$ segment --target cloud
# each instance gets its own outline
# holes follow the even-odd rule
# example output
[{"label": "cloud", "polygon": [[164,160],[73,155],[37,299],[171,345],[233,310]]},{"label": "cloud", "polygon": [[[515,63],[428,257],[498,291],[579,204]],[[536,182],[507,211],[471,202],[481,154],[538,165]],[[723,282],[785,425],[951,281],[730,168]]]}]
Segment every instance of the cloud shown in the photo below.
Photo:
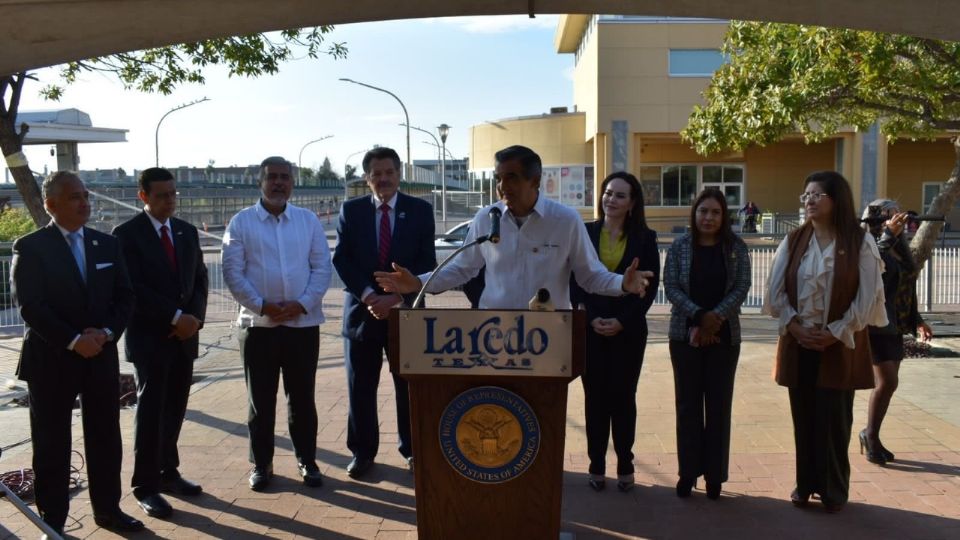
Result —
[{"label": "cloud", "polygon": [[443,18],[433,19],[433,22],[454,25],[469,33],[482,34],[492,34],[529,29],[551,29],[556,28],[559,19],[559,15],[539,15],[532,19],[525,15],[504,15],[502,16],[476,16]]}]

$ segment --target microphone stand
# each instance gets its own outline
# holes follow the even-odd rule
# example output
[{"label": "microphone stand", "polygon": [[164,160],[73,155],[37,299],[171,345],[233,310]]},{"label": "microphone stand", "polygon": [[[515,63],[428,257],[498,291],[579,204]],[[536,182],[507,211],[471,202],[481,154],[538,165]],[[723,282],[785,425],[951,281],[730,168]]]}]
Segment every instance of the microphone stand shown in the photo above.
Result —
[{"label": "microphone stand", "polygon": [[421,302],[428,286],[432,281],[439,271],[443,268],[457,256],[466,249],[479,245],[490,240],[489,235],[482,235],[471,242],[463,245],[454,251],[441,262],[435,269],[427,280],[422,286],[415,299],[412,308],[418,308],[422,306]]}]

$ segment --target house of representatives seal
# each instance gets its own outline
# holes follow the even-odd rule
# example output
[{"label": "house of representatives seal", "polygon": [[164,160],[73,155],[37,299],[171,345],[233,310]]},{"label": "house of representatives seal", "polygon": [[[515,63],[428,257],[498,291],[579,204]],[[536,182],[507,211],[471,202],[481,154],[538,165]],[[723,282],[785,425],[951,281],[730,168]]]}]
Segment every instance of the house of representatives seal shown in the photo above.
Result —
[{"label": "house of representatives seal", "polygon": [[457,472],[471,480],[486,483],[499,483],[509,481],[526,471],[535,461],[539,448],[541,436],[539,423],[533,410],[520,396],[506,389],[490,386],[468,389],[453,399],[443,411],[440,422],[439,436],[442,453],[448,462]]}]

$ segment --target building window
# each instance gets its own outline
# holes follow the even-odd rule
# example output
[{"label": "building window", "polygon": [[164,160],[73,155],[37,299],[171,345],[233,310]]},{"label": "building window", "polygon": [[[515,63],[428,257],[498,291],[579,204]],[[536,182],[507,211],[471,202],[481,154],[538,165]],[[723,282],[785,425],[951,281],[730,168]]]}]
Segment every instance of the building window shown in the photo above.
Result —
[{"label": "building window", "polygon": [[718,49],[670,49],[669,54],[669,75],[675,77],[711,77],[716,70],[720,68],[725,61],[724,55]]},{"label": "building window", "polygon": [[648,165],[640,167],[638,176],[643,193],[645,206],[677,207],[690,206],[700,190],[707,187],[714,187],[721,190],[725,195],[730,209],[737,209],[742,206],[744,185],[744,169],[743,165],[685,164],[674,164],[670,165]]}]

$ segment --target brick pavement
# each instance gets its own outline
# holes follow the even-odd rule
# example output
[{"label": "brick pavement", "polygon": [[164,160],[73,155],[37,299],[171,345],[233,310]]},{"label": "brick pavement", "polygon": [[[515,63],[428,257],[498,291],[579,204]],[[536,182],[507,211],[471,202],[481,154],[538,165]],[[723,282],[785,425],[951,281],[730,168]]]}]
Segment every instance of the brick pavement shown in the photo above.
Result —
[{"label": "brick pavement", "polygon": [[[578,380],[570,385],[563,500],[563,529],[582,538],[805,538],[960,538],[960,419],[953,399],[960,384],[960,359],[909,360],[902,365],[900,390],[895,395],[884,430],[884,443],[897,454],[898,461],[883,468],[868,463],[859,454],[856,439],[851,444],[851,504],[840,514],[827,515],[815,504],[802,511],[791,506],[787,498],[793,484],[793,445],[786,390],[773,384],[769,375],[775,340],[772,322],[759,316],[745,315],[749,343],[742,348],[736,386],[730,479],[720,501],[709,501],[700,489],[686,501],[675,497],[676,467],[672,377],[665,337],[667,318],[661,307],[651,317],[651,337],[638,391],[637,488],[627,495],[612,489],[596,494],[586,486],[587,455],[583,423],[583,393]],[[278,412],[276,480],[265,494],[247,489],[246,394],[233,331],[227,323],[214,323],[203,331],[204,356],[197,362],[196,373],[204,378],[194,385],[181,441],[184,475],[204,484],[204,495],[191,499],[170,497],[176,511],[170,520],[144,519],[149,530],[138,538],[416,538],[413,480],[397,454],[392,389],[385,372],[379,394],[383,435],[381,454],[368,482],[350,480],[343,469],[350,457],[345,445],[346,395],[339,330],[341,293],[332,291],[325,311],[332,316],[322,328],[316,399],[320,418],[318,461],[327,480],[321,489],[305,489],[298,480],[282,407]],[[0,445],[5,447],[28,436],[26,409],[5,405],[17,391],[0,390]],[[73,498],[67,534],[77,538],[114,538],[94,525],[85,488]],[[0,500],[0,539],[38,535],[10,504]],[[132,410],[121,412],[124,445],[123,479],[126,485],[132,470]],[[7,450],[0,460],[0,472],[30,465],[29,444]],[[0,342],[0,380],[9,378],[19,344],[13,339]],[[931,317],[942,336],[960,319],[955,313]],[[867,392],[857,393],[854,426],[864,424]],[[126,488],[121,506],[132,515],[143,516]],[[463,305],[460,295],[450,292],[432,305]],[[960,349],[960,339],[947,338],[938,343]],[[83,446],[78,422],[74,431],[76,448]]]}]

